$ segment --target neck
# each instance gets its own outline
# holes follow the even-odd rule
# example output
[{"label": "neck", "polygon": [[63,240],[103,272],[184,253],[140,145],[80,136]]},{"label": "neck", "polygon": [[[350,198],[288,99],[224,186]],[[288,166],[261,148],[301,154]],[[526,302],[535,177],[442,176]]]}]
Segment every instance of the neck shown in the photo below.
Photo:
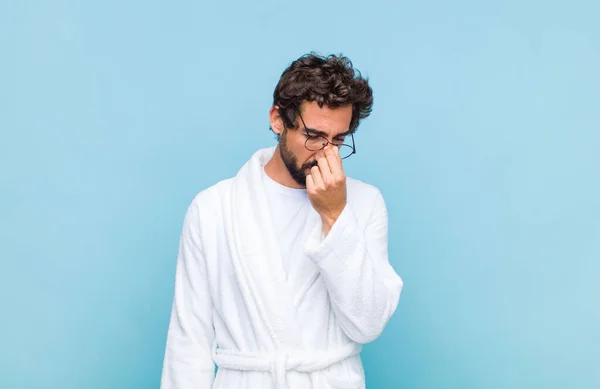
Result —
[{"label": "neck", "polygon": [[272,157],[266,165],[265,164],[264,170],[268,177],[269,177],[276,182],[287,187],[298,189],[306,189],[306,186],[301,186],[293,179],[283,161],[281,157],[279,146],[277,146]]}]

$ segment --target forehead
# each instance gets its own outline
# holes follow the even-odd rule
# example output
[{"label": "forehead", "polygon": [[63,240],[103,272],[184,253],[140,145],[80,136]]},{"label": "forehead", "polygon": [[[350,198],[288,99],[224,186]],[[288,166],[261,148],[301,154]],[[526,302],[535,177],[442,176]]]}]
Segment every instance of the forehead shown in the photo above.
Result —
[{"label": "forehead", "polygon": [[332,108],[325,106],[319,107],[318,103],[314,102],[305,102],[301,105],[300,110],[303,119],[307,127],[331,135],[347,132],[349,129],[352,116],[352,105],[347,105],[336,108]]}]

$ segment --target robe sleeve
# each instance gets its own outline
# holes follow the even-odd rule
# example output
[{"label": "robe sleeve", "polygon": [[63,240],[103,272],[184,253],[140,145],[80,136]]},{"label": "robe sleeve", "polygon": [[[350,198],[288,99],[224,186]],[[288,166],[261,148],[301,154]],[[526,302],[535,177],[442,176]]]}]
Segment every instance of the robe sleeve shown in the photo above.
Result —
[{"label": "robe sleeve", "polygon": [[176,267],[175,288],[166,345],[160,389],[212,389],[215,367],[212,357],[212,347],[215,336],[212,317],[212,304],[207,283],[206,269],[202,251],[198,218],[198,211],[192,202],[186,214],[180,240]]},{"label": "robe sleeve", "polygon": [[361,228],[350,203],[348,203],[324,239],[321,234],[322,226],[320,222],[307,241],[305,247],[305,253],[318,267],[327,289],[334,313],[340,326],[350,339],[359,343],[367,343],[376,339],[382,332],[397,306],[403,285],[403,281],[396,273],[388,261],[388,218],[385,200],[378,189],[372,202],[364,200],[362,204],[373,204],[373,210],[366,226]]}]

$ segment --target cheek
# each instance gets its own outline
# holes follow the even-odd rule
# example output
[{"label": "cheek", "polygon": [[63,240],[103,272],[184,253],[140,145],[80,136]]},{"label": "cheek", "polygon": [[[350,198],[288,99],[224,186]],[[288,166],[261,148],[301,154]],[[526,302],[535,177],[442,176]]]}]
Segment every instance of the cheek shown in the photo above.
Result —
[{"label": "cheek", "polygon": [[303,160],[305,164],[312,163],[313,163],[316,161],[315,157],[315,153],[307,150],[305,149],[302,153],[302,160]]},{"label": "cheek", "polygon": [[303,161],[303,163],[309,162],[309,160],[314,157],[314,153],[310,151],[305,148],[305,141],[304,139],[300,139],[295,142],[294,141],[294,146],[293,151],[298,161]]}]

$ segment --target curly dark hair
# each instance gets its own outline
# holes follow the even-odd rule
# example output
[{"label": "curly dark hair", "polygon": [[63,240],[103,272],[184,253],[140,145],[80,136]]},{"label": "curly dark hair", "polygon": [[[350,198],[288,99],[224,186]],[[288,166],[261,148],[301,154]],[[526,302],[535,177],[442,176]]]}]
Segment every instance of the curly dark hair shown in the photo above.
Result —
[{"label": "curly dark hair", "polygon": [[282,74],[273,94],[273,105],[279,106],[279,112],[286,128],[297,128],[296,111],[304,101],[316,101],[320,107],[326,106],[331,108],[352,104],[352,117],[349,130],[355,132],[361,120],[369,116],[372,110],[373,98],[373,93],[367,78],[363,77],[359,71],[353,68],[352,62],[346,57],[333,55],[324,56],[311,52],[294,61]]}]

